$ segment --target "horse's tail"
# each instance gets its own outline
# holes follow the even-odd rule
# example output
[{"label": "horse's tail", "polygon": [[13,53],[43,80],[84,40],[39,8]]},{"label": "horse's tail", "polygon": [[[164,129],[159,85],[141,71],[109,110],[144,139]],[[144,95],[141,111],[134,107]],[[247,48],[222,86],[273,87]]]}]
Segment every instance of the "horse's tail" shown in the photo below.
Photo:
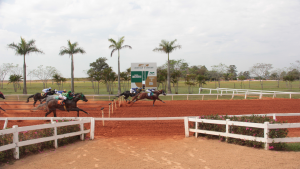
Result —
[{"label": "horse's tail", "polygon": [[29,98],[35,97],[33,96],[35,95],[30,95],[27,99],[27,104],[29,102]]},{"label": "horse's tail", "polygon": [[34,111],[39,110],[45,110],[47,107],[47,101],[46,103],[40,104],[36,107],[35,106],[32,110]]}]

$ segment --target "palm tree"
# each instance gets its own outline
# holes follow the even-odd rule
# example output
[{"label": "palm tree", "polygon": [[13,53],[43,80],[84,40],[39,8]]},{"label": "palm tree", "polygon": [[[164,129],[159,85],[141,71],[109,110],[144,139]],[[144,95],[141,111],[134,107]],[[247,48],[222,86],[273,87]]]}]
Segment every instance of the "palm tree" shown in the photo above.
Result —
[{"label": "palm tree", "polygon": [[117,42],[113,39],[112,38],[107,40],[112,43],[109,47],[111,49],[113,49],[111,53],[111,58],[113,54],[116,51],[118,51],[118,94],[121,94],[120,79],[120,55],[119,50],[124,49],[122,48],[127,48],[132,49],[132,47],[128,45],[126,45],[122,46],[124,42],[124,36],[120,38],[118,42]]},{"label": "palm tree", "polygon": [[86,53],[83,48],[77,47],[78,45],[78,43],[76,42],[72,44],[70,41],[69,39],[68,42],[68,47],[66,47],[62,46],[60,51],[59,55],[69,54],[69,57],[71,57],[71,91],[74,92],[74,66],[73,55],[79,53],[83,54]]},{"label": "palm tree", "polygon": [[173,52],[174,50],[178,48],[179,50],[181,47],[181,45],[174,45],[174,43],[178,40],[174,39],[176,40],[170,42],[165,40],[161,40],[161,43],[159,44],[159,48],[156,48],[152,50],[155,51],[164,52],[168,54],[168,63],[167,76],[168,90],[168,94],[171,94],[170,76],[170,68],[169,53]]},{"label": "palm tree", "polygon": [[27,94],[26,79],[26,65],[25,58],[26,54],[33,53],[42,53],[44,52],[36,48],[35,44],[35,40],[31,40],[27,42],[26,42],[24,38],[21,37],[21,42],[18,44],[13,43],[9,44],[8,45],[9,48],[14,49],[16,53],[14,54],[19,55],[20,55],[24,56],[23,73],[24,80],[23,87],[23,94]]}]

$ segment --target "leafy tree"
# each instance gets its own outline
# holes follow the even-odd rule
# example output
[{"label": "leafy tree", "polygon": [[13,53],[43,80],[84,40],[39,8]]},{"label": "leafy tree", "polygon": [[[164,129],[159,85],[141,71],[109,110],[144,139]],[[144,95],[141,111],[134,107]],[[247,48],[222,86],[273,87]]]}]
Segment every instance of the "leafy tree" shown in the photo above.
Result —
[{"label": "leafy tree", "polygon": [[103,70],[104,83],[106,84],[107,88],[107,92],[109,92],[109,94],[113,94],[113,90],[114,91],[113,89],[114,85],[113,86],[115,79],[116,81],[117,76],[115,72],[114,73],[111,67],[109,67]]},{"label": "leafy tree", "polygon": [[250,72],[254,74],[255,76],[259,78],[262,90],[263,90],[263,83],[262,79],[265,78],[266,80],[269,76],[270,75],[269,70],[273,69],[272,64],[258,63],[256,64],[253,66],[252,67],[250,70]]},{"label": "leafy tree", "polygon": [[59,55],[63,55],[68,54],[71,59],[71,91],[74,92],[74,66],[73,55],[76,54],[80,53],[82,54],[86,53],[84,49],[79,47],[78,48],[78,43],[76,42],[72,44],[69,39],[68,41],[68,46],[66,47],[62,46],[60,51],[59,54]]},{"label": "leafy tree", "polygon": [[1,88],[3,89],[3,82],[7,74],[11,71],[11,70],[13,66],[14,68],[13,63],[3,63],[2,67],[1,65],[0,68],[0,79],[2,82]]},{"label": "leafy tree", "polygon": [[22,76],[20,75],[12,74],[14,75],[10,75],[9,79],[9,83],[13,83],[14,90],[16,93],[19,85],[19,82],[23,81],[22,80]]},{"label": "leafy tree", "polygon": [[43,84],[44,89],[45,88],[47,84],[47,82],[52,76],[53,78],[53,75],[57,73],[57,69],[56,68],[51,66],[47,66],[44,68],[43,69],[43,65],[39,65],[41,66],[38,66],[38,68],[33,70],[32,72],[34,76],[41,80],[42,80]]},{"label": "leafy tree", "polygon": [[214,65],[212,66],[212,70],[215,71],[213,75],[214,75],[215,79],[218,80],[218,84],[220,89],[220,80],[223,75],[228,68],[227,67],[225,64],[220,63],[219,65]]},{"label": "leafy tree", "polygon": [[196,81],[198,82],[199,86],[200,87],[202,87],[205,83],[206,85],[205,79],[206,81],[206,77],[207,76],[203,75],[200,74],[196,76]]},{"label": "leafy tree", "polygon": [[[238,78],[240,81],[241,79],[241,90],[243,88],[243,84],[245,79],[246,79],[244,75],[240,75]],[[244,88],[245,88],[245,87],[244,86]]]},{"label": "leafy tree", "polygon": [[176,40],[177,41],[176,39],[170,42],[165,40],[161,40],[161,43],[160,43],[158,48],[153,49],[153,51],[157,51],[166,53],[167,55],[168,53],[168,67],[167,71],[168,73],[167,77],[168,89],[168,93],[171,94],[170,76],[170,65],[169,54],[175,50],[176,49],[180,49],[181,47],[181,45],[175,45]]},{"label": "leafy tree", "polygon": [[102,57],[101,57],[99,58],[94,62],[90,63],[90,68],[87,72],[87,73],[92,80],[96,80],[98,83],[98,94],[101,94],[99,93],[99,89],[100,81],[105,78],[103,77],[104,69],[110,68],[108,67],[110,66],[106,63],[107,59],[108,58]]},{"label": "leafy tree", "polygon": [[62,86],[63,88],[63,82],[67,81],[66,80],[66,78],[62,77],[59,73],[55,73],[52,77],[53,79],[56,83],[60,91],[61,89]]},{"label": "leafy tree", "polygon": [[227,70],[227,72],[230,76],[231,80],[235,79],[237,75],[237,70],[236,69],[238,68],[234,65],[230,65]]},{"label": "leafy tree", "polygon": [[125,40],[124,41],[124,36],[122,37],[117,41],[119,42],[117,42],[113,39],[112,38],[107,40],[112,43],[111,44],[109,47],[111,49],[113,49],[111,53],[111,58],[113,54],[116,51],[118,51],[118,94],[121,94],[120,78],[120,50],[124,48],[127,48],[132,49],[132,47],[128,45],[126,45],[122,46]]},{"label": "leafy tree", "polygon": [[14,50],[15,50],[16,53],[14,54],[18,55],[22,55],[24,60],[23,67],[23,75],[24,79],[23,88],[23,94],[27,94],[26,79],[26,66],[25,57],[27,54],[34,53],[43,53],[43,51],[39,50],[35,45],[35,40],[31,40],[27,42],[26,42],[24,38],[21,37],[21,42],[17,44],[14,43],[8,44],[8,47]]},{"label": "leafy tree", "polygon": [[187,80],[186,84],[188,85],[188,90],[189,94],[192,94],[193,92],[193,87],[197,84],[195,83],[196,79],[196,75],[194,74],[190,74],[188,75],[187,76]]},{"label": "leafy tree", "polygon": [[181,71],[179,70],[174,70],[171,75],[171,81],[173,84],[173,88],[175,83],[176,84],[175,91],[176,94],[178,94],[178,85],[179,79],[181,75]]},{"label": "leafy tree", "polygon": [[158,86],[159,88],[160,84],[162,85],[162,89],[166,90],[166,83],[165,83],[167,79],[167,74],[168,76],[167,71],[167,69],[165,69],[162,67],[158,67],[157,72],[157,80]]}]

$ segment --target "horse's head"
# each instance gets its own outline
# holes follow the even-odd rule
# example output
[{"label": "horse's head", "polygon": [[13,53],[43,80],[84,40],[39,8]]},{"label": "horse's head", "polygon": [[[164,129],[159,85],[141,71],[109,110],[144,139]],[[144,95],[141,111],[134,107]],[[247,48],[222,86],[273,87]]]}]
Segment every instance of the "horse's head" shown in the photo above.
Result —
[{"label": "horse's head", "polygon": [[76,95],[75,93],[75,98],[79,98],[77,99],[82,100],[86,102],[88,101],[85,96],[81,93],[77,93]]},{"label": "horse's head", "polygon": [[161,90],[159,91],[161,95],[162,93],[165,97],[166,95],[166,94],[164,90]]},{"label": "horse's head", "polygon": [[0,92],[0,98],[6,99],[5,98],[5,97],[1,91]]}]

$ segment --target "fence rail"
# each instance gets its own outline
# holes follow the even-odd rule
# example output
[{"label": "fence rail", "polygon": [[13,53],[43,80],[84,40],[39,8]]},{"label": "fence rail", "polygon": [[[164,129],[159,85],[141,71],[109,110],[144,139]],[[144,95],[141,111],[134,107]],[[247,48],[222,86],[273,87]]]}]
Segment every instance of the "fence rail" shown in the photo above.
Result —
[{"label": "fence rail", "polygon": [[[255,141],[260,141],[265,143],[265,149],[268,150],[269,148],[269,143],[290,142],[300,142],[300,137],[284,138],[269,138],[268,135],[270,129],[289,128],[300,128],[300,123],[294,123],[274,124],[269,124],[269,122],[266,122],[262,124],[260,123],[238,122],[240,121],[230,121],[230,119],[222,120],[198,119],[200,118],[198,117],[194,118],[188,118],[189,123],[190,122],[195,122],[195,129],[189,128],[188,130],[195,133],[195,137],[198,137],[198,133],[220,136],[222,136],[228,138],[228,137],[240,139]],[[231,126],[238,126],[247,127],[260,128],[264,129],[264,137],[258,137],[239,134],[236,134],[230,133],[229,128]],[[217,124],[226,125],[226,129],[225,132],[219,132],[215,131],[203,130],[198,129],[198,123],[202,123]],[[189,136],[187,132],[187,137]]]},{"label": "fence rail", "polygon": [[[14,157],[15,159],[19,159],[19,147],[43,142],[50,141],[54,140],[54,147],[56,148],[58,147],[57,140],[62,138],[80,135],[81,140],[85,139],[84,138],[84,134],[89,133],[92,140],[94,137],[94,131],[92,128],[88,130],[84,130],[83,124],[87,123],[91,123],[91,127],[93,124],[91,120],[86,120],[80,119],[80,121],[76,121],[66,122],[57,123],[54,121],[50,124],[35,125],[31,126],[22,127],[18,127],[18,125],[14,125],[12,129],[8,129],[0,130],[0,135],[9,134],[13,134],[13,143],[11,144],[5,145],[0,147],[0,151],[4,151],[10,149],[14,149]],[[34,130],[44,129],[46,128],[54,128],[54,135],[49,137],[45,137],[41,138],[28,140],[24,141],[19,141],[19,132]],[[80,131],[76,132],[57,135],[57,127],[67,126],[71,125],[75,125],[77,124],[81,125],[80,126]]]},{"label": "fence rail", "polygon": [[[90,133],[90,139],[94,139],[95,123],[97,121],[102,121],[104,126],[104,121],[127,121],[158,120],[184,120],[185,137],[189,137],[189,132],[195,132],[195,136],[197,137],[199,133],[209,134],[214,135],[234,138],[251,140],[260,141],[265,143],[265,149],[269,149],[269,143],[276,142],[274,143],[283,142],[300,142],[300,137],[284,138],[268,138],[268,133],[270,129],[289,128],[300,128],[300,123],[269,124],[269,122],[265,122],[264,124],[258,123],[241,122],[237,121],[231,121],[228,119],[224,120],[220,120],[200,119],[199,116],[195,116],[191,117],[151,117],[129,118],[104,118],[82,117],[16,117],[0,118],[0,120],[5,120],[4,129],[0,131],[0,135],[9,134],[13,134],[13,143],[6,145],[0,147],[0,151],[4,151],[10,149],[14,149],[14,157],[19,160],[19,147],[27,145],[34,144],[42,142],[54,140],[54,147],[57,148],[57,139],[79,135],[83,141],[85,133]],[[18,137],[18,133],[24,131],[32,130],[45,129],[46,128],[54,128],[54,134],[53,136],[36,139],[28,140],[20,142]],[[238,126],[260,128],[264,128],[264,137],[257,137],[245,135],[235,134],[229,132],[229,127],[233,125]],[[21,127],[14,125],[12,129],[5,129],[9,120],[50,120],[52,124],[46,124]],[[198,123],[205,123],[226,125],[226,132],[222,132],[203,130],[198,129]],[[80,131],[76,132],[59,135],[57,135],[57,127],[72,125],[77,125],[75,124],[80,124]],[[257,115],[262,115],[273,116],[274,119],[277,116],[300,116],[300,113],[271,113],[269,114],[254,114]],[[84,131],[83,124],[90,123],[90,129]],[[76,121],[56,123],[55,120],[66,120],[74,120]],[[195,123],[195,129],[189,128],[189,122]],[[243,115],[229,115],[232,116],[245,116]],[[251,115],[245,115],[248,116],[253,116]]]}]

